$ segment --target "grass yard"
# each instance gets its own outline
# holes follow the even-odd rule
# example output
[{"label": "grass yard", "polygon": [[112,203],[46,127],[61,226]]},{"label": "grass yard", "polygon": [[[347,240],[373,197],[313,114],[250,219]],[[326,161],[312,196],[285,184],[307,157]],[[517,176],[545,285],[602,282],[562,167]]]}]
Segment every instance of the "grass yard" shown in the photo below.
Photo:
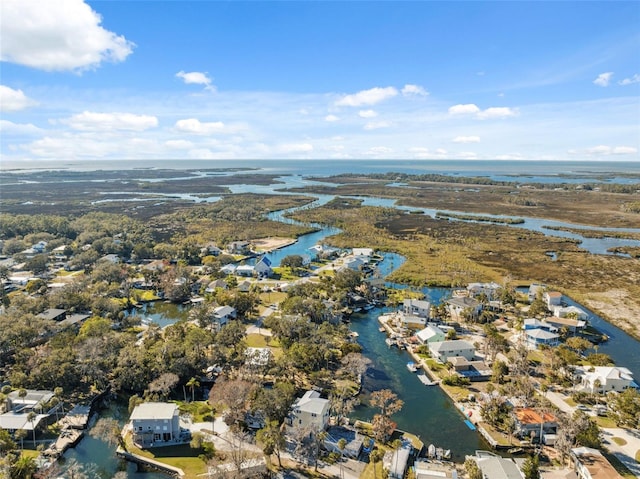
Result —
[{"label": "grass yard", "polygon": [[199,449],[194,449],[187,445],[173,446],[145,449],[140,449],[132,444],[130,436],[127,436],[127,443],[128,452],[144,457],[151,458],[159,462],[182,469],[185,474],[184,479],[196,479],[207,472],[207,467],[205,462],[197,456],[203,452]]},{"label": "grass yard", "polygon": [[623,446],[627,444],[627,442],[625,439],[618,437],[612,437],[611,440],[620,446]]},{"label": "grass yard", "polygon": [[[245,337],[245,341],[248,347],[261,348],[265,347],[269,347],[275,359],[280,358],[283,354],[282,349],[278,340],[270,337],[255,333],[251,333],[253,334],[249,334]],[[269,339],[269,342],[266,340]]]}]

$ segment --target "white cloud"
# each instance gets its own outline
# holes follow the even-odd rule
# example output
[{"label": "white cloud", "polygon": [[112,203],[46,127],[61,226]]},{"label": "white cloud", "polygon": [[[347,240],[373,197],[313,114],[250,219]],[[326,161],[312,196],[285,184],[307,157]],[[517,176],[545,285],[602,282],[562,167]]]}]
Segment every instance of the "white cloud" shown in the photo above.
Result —
[{"label": "white cloud", "polygon": [[194,147],[193,143],[189,141],[185,140],[168,140],[164,143],[167,148],[174,149],[189,149]]},{"label": "white cloud", "polygon": [[609,84],[614,73],[612,72],[606,72],[598,75],[598,77],[592,82],[596,85],[603,87],[607,87]]},{"label": "white cloud", "polygon": [[328,122],[335,122],[340,120],[340,118],[334,115],[330,114],[331,115],[327,115],[324,119]]},{"label": "white cloud", "polygon": [[385,128],[389,128],[391,125],[391,123],[387,121],[379,121],[375,122],[368,122],[368,123],[364,125],[363,129],[366,130],[372,130]]},{"label": "white cloud", "polygon": [[122,130],[141,131],[158,126],[158,119],[154,116],[144,115],[140,115],[129,113],[103,113],[84,111],[83,113],[77,114],[67,119],[60,121],[74,129],[84,131],[103,131]]},{"label": "white cloud", "polygon": [[462,151],[464,152],[460,152],[455,155],[457,159],[473,160],[478,158],[478,156],[476,152]]},{"label": "white cloud", "polygon": [[477,117],[480,119],[493,119],[506,118],[510,117],[517,116],[517,110],[507,107],[492,107],[485,110],[478,112]]},{"label": "white cloud", "polygon": [[307,153],[313,151],[313,145],[309,143],[288,143],[286,144],[282,144],[277,147],[278,151],[284,153]]},{"label": "white cloud", "polygon": [[401,91],[404,96],[426,96],[429,94],[422,86],[411,84],[406,84],[402,89]]},{"label": "white cloud", "polygon": [[494,159],[501,160],[521,160],[525,159],[522,154],[516,153],[514,154],[509,154],[497,155]]},{"label": "white cloud", "polygon": [[382,146],[375,146],[377,147],[372,147],[366,152],[368,155],[381,156],[385,156],[389,155],[393,153],[393,149],[388,147]]},{"label": "white cloud", "polygon": [[368,110],[363,110],[359,111],[358,115],[362,118],[373,118],[378,116],[378,113],[375,111],[370,109]]},{"label": "white cloud", "polygon": [[81,0],[48,1],[32,0],[10,0],[2,2],[0,37],[1,50],[0,60],[19,64],[47,71],[80,71],[98,67],[104,61],[119,62],[124,61],[135,45],[123,37],[101,27],[101,17],[88,5]]},{"label": "white cloud", "polygon": [[428,148],[422,147],[413,147],[408,150],[412,155],[413,158],[418,159],[427,159],[430,157],[430,153]]},{"label": "white cloud", "polygon": [[634,74],[632,77],[624,79],[617,83],[624,86],[640,82],[640,74]]},{"label": "white cloud", "polygon": [[[584,152],[589,155],[601,156],[612,155],[610,154],[619,155],[634,154],[638,153],[638,149],[634,147],[626,146],[619,146],[613,147],[605,145],[599,145],[594,147],[588,148]],[[580,153],[573,150],[572,151],[573,154]]]},{"label": "white cloud", "polygon": [[480,141],[480,137],[478,136],[458,136],[451,140],[455,143],[461,143],[465,144],[472,143],[479,143]]},{"label": "white cloud", "polygon": [[397,89],[393,87],[384,87],[386,88],[376,87],[371,89],[358,92],[357,93],[345,96],[335,102],[335,106],[349,106],[356,107],[368,105],[373,105],[397,95],[398,93]]},{"label": "white cloud", "polygon": [[478,106],[474,104],[459,104],[453,106],[448,109],[449,114],[454,115],[472,114],[476,114],[481,111]]},{"label": "white cloud", "polygon": [[5,112],[10,112],[22,110],[37,104],[36,102],[25,95],[22,90],[16,90],[4,85],[0,85],[0,111]]},{"label": "white cloud", "polygon": [[34,135],[41,134],[44,130],[41,129],[30,123],[28,124],[22,124],[14,123],[10,121],[0,119],[0,133],[18,135]]},{"label": "white cloud", "polygon": [[182,79],[185,84],[191,84],[204,85],[206,89],[211,90],[215,90],[215,87],[211,84],[212,80],[206,72],[189,72],[179,71],[175,76]]},{"label": "white cloud", "polygon": [[201,122],[199,119],[192,118],[179,120],[175,124],[175,128],[181,132],[206,135],[207,134],[221,133],[225,131],[225,125],[222,121],[214,122]]}]

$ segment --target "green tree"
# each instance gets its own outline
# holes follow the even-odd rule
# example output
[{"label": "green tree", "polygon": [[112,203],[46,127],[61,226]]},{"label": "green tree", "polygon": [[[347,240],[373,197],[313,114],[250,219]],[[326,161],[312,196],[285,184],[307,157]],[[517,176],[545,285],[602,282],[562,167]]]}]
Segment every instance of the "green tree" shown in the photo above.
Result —
[{"label": "green tree", "polygon": [[190,387],[192,395],[192,402],[195,400],[194,397],[195,388],[200,386],[200,384],[197,378],[193,377],[186,383],[186,386]]},{"label": "green tree", "polygon": [[464,463],[464,467],[469,479],[482,479],[483,477],[482,472],[479,467],[476,461],[471,458],[467,458]]},{"label": "green tree", "polygon": [[37,463],[36,463],[34,458],[29,456],[21,455],[15,463],[11,467],[11,479],[31,479],[33,475],[38,469]]},{"label": "green tree", "polygon": [[533,455],[528,457],[522,464],[522,472],[524,476],[524,479],[540,479],[539,461],[539,457],[537,455]]},{"label": "green tree", "polygon": [[35,449],[35,444],[36,430],[35,425],[36,423],[37,415],[32,411],[28,413],[27,418],[26,418],[29,423],[31,423],[32,430],[33,446]]},{"label": "green tree", "polygon": [[261,429],[257,432],[256,437],[257,441],[261,444],[264,454],[269,458],[271,454],[275,454],[278,460],[279,467],[282,467],[281,458],[281,452],[286,448],[286,443],[284,434],[278,422],[274,421],[268,421],[264,428]]},{"label": "green tree", "polygon": [[369,455],[369,459],[373,464],[374,474],[374,478],[378,477],[377,476],[377,463],[381,462],[384,456],[384,451],[383,451],[379,449],[374,449]]}]

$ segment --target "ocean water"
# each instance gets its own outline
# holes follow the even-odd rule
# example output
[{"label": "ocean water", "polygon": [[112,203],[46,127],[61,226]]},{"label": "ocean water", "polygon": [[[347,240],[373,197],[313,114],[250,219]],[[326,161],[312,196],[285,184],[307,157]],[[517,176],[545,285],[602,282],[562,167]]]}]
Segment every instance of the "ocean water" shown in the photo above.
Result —
[{"label": "ocean water", "polygon": [[198,170],[239,168],[256,169],[260,172],[270,174],[313,176],[328,176],[345,173],[378,173],[395,172],[411,174],[438,174],[468,176],[483,176],[498,180],[512,181],[518,179],[522,181],[560,182],[595,181],[599,179],[611,182],[631,183],[638,182],[640,178],[640,161],[513,161],[491,160],[279,160],[193,160],[177,159],[173,160],[64,161],[40,161],[2,162],[0,170],[6,171],[17,170],[21,171],[37,169],[54,170],[67,169],[77,171],[149,169]]}]

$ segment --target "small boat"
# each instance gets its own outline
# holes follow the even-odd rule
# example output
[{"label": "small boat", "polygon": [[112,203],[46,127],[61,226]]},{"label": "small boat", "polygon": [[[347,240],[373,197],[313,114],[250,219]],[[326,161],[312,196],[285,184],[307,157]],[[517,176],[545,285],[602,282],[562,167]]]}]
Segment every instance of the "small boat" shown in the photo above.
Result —
[{"label": "small boat", "polygon": [[510,454],[519,454],[525,451],[524,450],[524,449],[520,447],[513,447],[515,448],[511,448],[506,451]]},{"label": "small boat", "polygon": [[394,339],[390,338],[386,338],[385,341],[386,344],[390,347],[397,345],[396,341]]},{"label": "small boat", "polygon": [[419,369],[418,368],[414,362],[408,362],[406,365],[407,369],[411,372],[415,372]]},{"label": "small boat", "polygon": [[436,447],[432,444],[431,443],[428,447],[427,451],[428,457],[432,458],[435,457],[436,453]]},{"label": "small boat", "polygon": [[379,330],[379,332],[384,332],[386,331],[384,327],[380,327]]}]

